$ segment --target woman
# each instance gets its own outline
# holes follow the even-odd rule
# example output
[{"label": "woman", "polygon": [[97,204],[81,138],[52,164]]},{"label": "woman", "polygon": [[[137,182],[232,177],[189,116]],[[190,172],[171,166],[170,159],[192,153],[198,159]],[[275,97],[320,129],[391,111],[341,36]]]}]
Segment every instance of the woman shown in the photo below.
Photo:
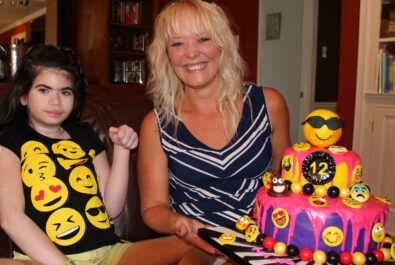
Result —
[{"label": "woman", "polygon": [[141,126],[138,167],[142,214],[147,225],[158,232],[173,234],[209,253],[214,254],[215,250],[197,237],[197,230],[208,225],[222,225],[235,223],[240,215],[251,214],[257,188],[260,188],[262,175],[269,170],[280,170],[281,158],[284,149],[290,145],[289,134],[289,115],[284,99],[278,92],[270,88],[262,88],[242,83],[246,66],[238,52],[237,38],[232,34],[227,17],[221,8],[215,4],[196,0],[181,0],[172,3],[160,13],[156,21],[154,38],[148,52],[151,73],[148,84],[149,90],[152,94],[155,109],[146,116]]}]

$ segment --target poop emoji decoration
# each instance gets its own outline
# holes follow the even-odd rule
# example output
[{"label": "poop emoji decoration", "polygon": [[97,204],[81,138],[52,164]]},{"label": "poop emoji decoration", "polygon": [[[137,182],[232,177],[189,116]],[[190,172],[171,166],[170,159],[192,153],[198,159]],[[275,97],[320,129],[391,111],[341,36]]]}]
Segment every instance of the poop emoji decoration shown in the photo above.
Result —
[{"label": "poop emoji decoration", "polygon": [[288,196],[290,193],[284,180],[278,173],[274,173],[276,174],[273,174],[271,182],[272,182],[272,186],[268,189],[268,195],[272,196],[273,197]]}]

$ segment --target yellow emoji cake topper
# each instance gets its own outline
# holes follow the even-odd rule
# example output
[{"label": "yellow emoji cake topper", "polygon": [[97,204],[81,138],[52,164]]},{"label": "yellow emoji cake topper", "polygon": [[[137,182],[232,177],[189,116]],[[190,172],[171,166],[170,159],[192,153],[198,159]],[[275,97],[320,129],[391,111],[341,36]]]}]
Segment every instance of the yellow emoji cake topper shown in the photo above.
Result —
[{"label": "yellow emoji cake topper", "polygon": [[312,145],[320,147],[327,147],[332,145],[336,143],[340,139],[344,125],[344,123],[336,113],[330,110],[324,109],[317,109],[312,112],[308,115],[303,123],[303,130],[305,138],[309,141]]}]

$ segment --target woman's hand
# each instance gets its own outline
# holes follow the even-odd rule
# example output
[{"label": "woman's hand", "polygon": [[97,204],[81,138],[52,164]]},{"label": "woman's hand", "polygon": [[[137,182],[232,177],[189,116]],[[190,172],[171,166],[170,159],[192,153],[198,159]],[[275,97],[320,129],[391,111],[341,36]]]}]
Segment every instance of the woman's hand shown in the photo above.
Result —
[{"label": "woman's hand", "polygon": [[125,124],[117,128],[115,127],[110,127],[109,130],[109,135],[114,145],[117,145],[123,148],[128,150],[136,148],[138,144],[138,137],[136,132],[130,127]]},{"label": "woman's hand", "polygon": [[205,225],[196,220],[192,219],[182,216],[180,216],[176,221],[174,225],[175,234],[181,239],[190,244],[212,255],[218,254],[217,250],[202,239],[198,235],[198,229],[206,227]]}]

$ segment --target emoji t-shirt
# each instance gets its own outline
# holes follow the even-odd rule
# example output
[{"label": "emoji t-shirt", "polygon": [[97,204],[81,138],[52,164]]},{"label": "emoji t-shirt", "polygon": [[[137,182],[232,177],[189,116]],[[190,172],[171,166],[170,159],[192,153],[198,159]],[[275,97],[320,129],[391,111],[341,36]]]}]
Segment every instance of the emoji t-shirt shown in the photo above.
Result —
[{"label": "emoji t-shirt", "polygon": [[[109,218],[101,197],[99,189],[99,178],[94,169],[94,157],[104,151],[104,145],[88,123],[80,123],[76,125],[66,125],[62,127],[70,134],[71,138],[66,140],[49,138],[38,133],[28,126],[11,134],[0,135],[0,144],[11,150],[21,159],[21,174],[25,199],[25,212],[44,232],[64,254],[77,253],[116,243],[120,240],[114,233],[113,221]],[[15,250],[22,252],[16,245]]]}]

